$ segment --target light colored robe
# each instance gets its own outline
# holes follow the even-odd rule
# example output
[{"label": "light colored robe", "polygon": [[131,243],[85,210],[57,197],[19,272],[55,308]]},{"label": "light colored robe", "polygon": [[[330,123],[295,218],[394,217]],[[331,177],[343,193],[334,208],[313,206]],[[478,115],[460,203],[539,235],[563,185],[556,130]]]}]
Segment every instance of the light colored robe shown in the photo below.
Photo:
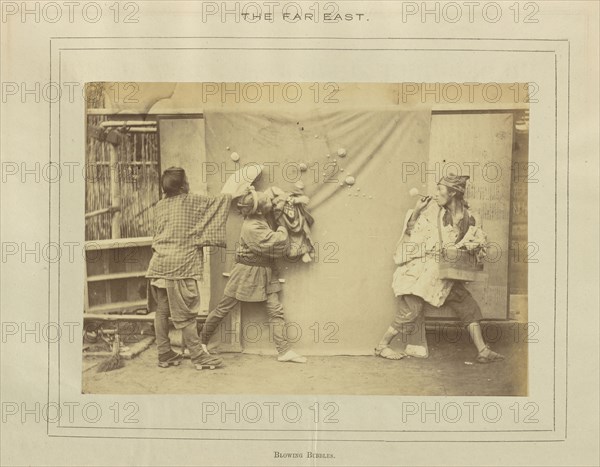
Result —
[{"label": "light colored robe", "polygon": [[[439,259],[441,251],[440,242],[440,234],[438,230],[438,216],[443,216],[445,209],[432,202],[419,216],[410,232],[407,233],[408,222],[414,210],[409,210],[405,218],[402,236],[397,245],[394,260],[398,267],[393,276],[392,287],[396,296],[412,294],[420,297],[435,307],[439,307],[443,305],[450,292],[455,281],[440,278],[439,269]],[[444,226],[440,218],[442,242],[444,246],[453,245],[459,247],[468,242],[468,249],[485,247],[486,239],[485,233],[476,225],[471,225],[463,238],[457,243],[460,233],[458,227],[449,224]]]}]

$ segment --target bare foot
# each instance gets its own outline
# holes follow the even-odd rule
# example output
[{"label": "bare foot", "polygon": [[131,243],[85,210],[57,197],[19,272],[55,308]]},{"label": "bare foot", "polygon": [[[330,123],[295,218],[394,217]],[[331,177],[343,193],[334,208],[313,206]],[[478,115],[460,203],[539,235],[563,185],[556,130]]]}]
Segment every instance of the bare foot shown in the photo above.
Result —
[{"label": "bare foot", "polygon": [[308,362],[307,361],[306,357],[301,356],[292,350],[290,350],[278,357],[278,361],[283,362],[304,363]]},{"label": "bare foot", "polygon": [[394,360],[399,360],[405,358],[407,354],[396,352],[387,346],[378,346],[375,350],[375,355],[385,359]]}]

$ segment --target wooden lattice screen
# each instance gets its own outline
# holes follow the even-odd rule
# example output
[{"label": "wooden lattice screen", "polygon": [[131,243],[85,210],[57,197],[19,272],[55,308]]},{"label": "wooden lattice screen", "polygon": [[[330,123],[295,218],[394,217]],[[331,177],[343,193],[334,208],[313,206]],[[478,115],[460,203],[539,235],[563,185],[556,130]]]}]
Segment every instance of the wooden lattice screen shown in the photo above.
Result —
[{"label": "wooden lattice screen", "polygon": [[[88,134],[86,153],[86,214],[113,207],[111,196],[111,182],[114,176],[120,197],[120,232],[112,232],[112,221],[114,213],[110,211],[95,215],[86,219],[86,241],[116,238],[127,238],[151,236],[152,211],[151,207],[159,198],[159,173],[160,175],[158,137],[156,132],[124,132],[121,142],[115,146],[117,163],[111,163],[111,143],[97,140]],[[88,126],[98,126],[104,121],[108,120],[107,116],[89,115]]]}]

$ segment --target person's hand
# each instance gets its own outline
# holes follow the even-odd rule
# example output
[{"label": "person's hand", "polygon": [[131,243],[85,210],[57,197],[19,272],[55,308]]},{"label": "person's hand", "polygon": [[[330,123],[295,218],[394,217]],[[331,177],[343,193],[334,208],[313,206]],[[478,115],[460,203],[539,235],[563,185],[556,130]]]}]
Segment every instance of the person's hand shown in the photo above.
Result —
[{"label": "person's hand", "polygon": [[414,209],[417,214],[421,213],[428,205],[432,198],[432,196],[427,196],[425,197],[419,197],[417,201]]},{"label": "person's hand", "polygon": [[233,200],[236,200],[240,198],[248,193],[250,188],[251,188],[251,185],[247,184],[240,184],[236,189],[236,191],[231,194]]},{"label": "person's hand", "polygon": [[260,175],[262,171],[262,167],[260,164],[252,163],[246,165],[230,175],[222,188],[221,193],[231,195],[233,199],[240,198],[246,191]]}]

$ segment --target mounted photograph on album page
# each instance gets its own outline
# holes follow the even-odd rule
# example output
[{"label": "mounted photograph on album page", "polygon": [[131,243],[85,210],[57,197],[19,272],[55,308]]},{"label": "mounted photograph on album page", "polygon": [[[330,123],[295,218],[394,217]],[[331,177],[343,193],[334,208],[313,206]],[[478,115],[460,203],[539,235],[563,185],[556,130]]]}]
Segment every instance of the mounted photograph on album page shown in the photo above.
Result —
[{"label": "mounted photograph on album page", "polygon": [[[527,396],[527,344],[537,331],[528,324],[528,266],[537,253],[528,240],[527,186],[536,177],[536,164],[529,161],[530,87],[527,83],[505,84],[487,83],[471,88],[481,96],[479,103],[458,102],[441,110],[421,102],[434,92],[468,96],[467,86],[442,83],[287,83],[278,102],[250,107],[221,101],[231,90],[260,98],[268,83],[89,83],[86,112],[85,259],[82,388],[84,393],[185,394],[208,393],[395,395],[482,395]],[[110,101],[111,90],[128,87],[136,90],[136,103],[116,106]],[[328,104],[297,106],[288,96],[310,95],[320,90]],[[485,103],[483,96],[492,92],[506,96],[495,104]],[[351,108],[334,104],[339,94],[350,100]],[[118,371],[107,365],[120,355]],[[194,370],[213,369],[200,377]]]},{"label": "mounted photograph on album page", "polygon": [[598,291],[598,61],[599,5],[595,2],[285,2],[140,1],[114,2],[1,2],[2,77],[2,276],[1,465],[136,465],[411,466],[598,465]]}]

